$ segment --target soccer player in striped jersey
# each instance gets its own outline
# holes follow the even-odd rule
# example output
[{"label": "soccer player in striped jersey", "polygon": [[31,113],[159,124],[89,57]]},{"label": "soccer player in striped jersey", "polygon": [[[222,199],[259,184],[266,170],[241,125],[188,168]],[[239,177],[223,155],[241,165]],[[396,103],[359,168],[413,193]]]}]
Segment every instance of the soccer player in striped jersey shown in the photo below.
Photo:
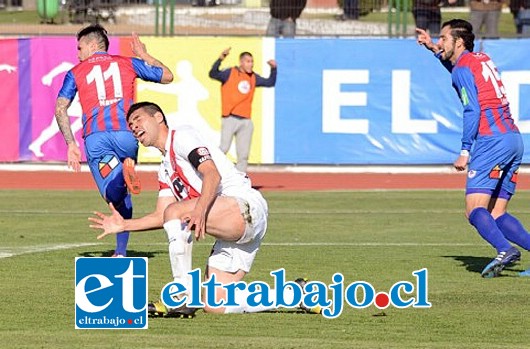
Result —
[{"label": "soccer player in striped jersey", "polygon": [[[133,52],[138,58],[134,58],[108,54],[109,42],[106,30],[97,24],[84,28],[77,34],[79,63],[67,73],[56,102],[55,116],[68,147],[68,165],[76,172],[80,170],[81,153],[73,135],[67,111],[77,92],[82,108],[83,135],[87,160],[94,179],[103,198],[110,203],[125,217],[132,217],[132,203],[127,188],[133,193],[139,193],[141,186],[134,170],[134,163],[137,157],[138,143],[128,127],[126,120],[126,111],[134,103],[136,78],[159,83],[170,83],[173,79],[173,75],[167,67],[147,53],[145,46],[134,32],[131,45]],[[114,256],[125,256],[129,235],[127,231],[117,235]]]},{"label": "soccer player in striped jersey", "polygon": [[475,37],[470,23],[459,18],[443,23],[439,40],[436,45],[424,30],[416,29],[418,36],[418,43],[435,53],[435,55],[449,71],[452,77],[452,83],[463,105],[463,134],[460,155],[454,163],[456,171],[464,171],[468,167],[466,190],[466,215],[479,234],[497,250],[497,256],[482,271],[482,277],[497,277],[504,267],[520,259],[520,252],[511,242],[530,251],[530,236],[519,220],[507,212],[508,204],[516,188],[518,170],[521,163],[524,149],[521,135],[512,118],[504,87],[497,69],[491,59],[484,53],[473,52]]}]

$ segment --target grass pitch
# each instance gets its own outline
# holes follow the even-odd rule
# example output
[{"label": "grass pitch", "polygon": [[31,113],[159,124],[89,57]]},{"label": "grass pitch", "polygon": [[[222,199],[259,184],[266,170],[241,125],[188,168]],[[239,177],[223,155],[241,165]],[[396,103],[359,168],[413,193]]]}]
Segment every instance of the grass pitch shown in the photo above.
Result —
[{"label": "grass pitch", "polygon": [[[463,215],[463,192],[417,191],[266,193],[270,208],[269,230],[247,281],[259,280],[272,282],[269,271],[284,267],[290,280],[301,276],[331,284],[331,277],[336,271],[344,274],[346,283],[362,280],[372,283],[377,291],[385,291],[398,280],[416,282],[411,272],[426,267],[429,271],[429,299],[432,309],[386,309],[383,316],[374,306],[359,311],[346,306],[340,318],[328,320],[318,315],[283,313],[213,315],[200,312],[193,320],[169,319],[149,319],[149,330],[74,330],[74,258],[78,256],[99,256],[111,254],[114,240],[96,241],[96,233],[88,228],[87,218],[93,210],[106,210],[105,205],[96,192],[36,191],[0,191],[0,348],[331,348],[525,348],[530,341],[530,318],[528,314],[530,279],[517,277],[517,273],[530,265],[529,253],[523,253],[523,262],[504,271],[502,278],[482,279],[479,273],[495,253],[468,224]],[[149,294],[151,299],[157,298],[161,287],[170,279],[165,233],[158,231],[131,235],[129,256],[149,256]],[[520,192],[513,200],[511,209],[530,228],[527,210],[530,193]],[[147,213],[154,207],[157,193],[145,193],[135,198],[135,216]],[[212,244],[212,239],[194,245],[194,267],[203,267]]]}]

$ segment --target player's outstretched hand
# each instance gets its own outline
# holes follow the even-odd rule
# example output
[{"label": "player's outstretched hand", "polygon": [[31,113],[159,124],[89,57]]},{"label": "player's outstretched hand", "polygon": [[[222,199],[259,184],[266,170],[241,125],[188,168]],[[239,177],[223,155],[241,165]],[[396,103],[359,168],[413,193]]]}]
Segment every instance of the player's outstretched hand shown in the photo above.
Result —
[{"label": "player's outstretched hand", "polygon": [[67,159],[68,167],[72,169],[75,172],[79,172],[81,168],[80,162],[81,158],[81,154],[80,150],[78,146],[75,142],[73,142],[68,145],[67,155]]},{"label": "player's outstretched hand", "polygon": [[103,230],[103,233],[97,236],[97,239],[101,239],[108,235],[120,233],[120,232],[124,231],[125,221],[123,217],[120,214],[114,207],[112,203],[109,203],[109,207],[112,214],[109,216],[97,211],[93,212],[96,217],[89,217],[88,220],[93,223],[89,225],[90,228]]},{"label": "player's outstretched hand", "polygon": [[454,165],[453,163],[455,169],[460,172],[466,170],[467,165],[469,158],[470,157],[466,156],[460,155],[454,163]]},{"label": "player's outstretched hand", "polygon": [[141,42],[140,38],[139,38],[138,34],[133,32],[132,37],[131,48],[133,52],[137,57],[142,58],[147,52],[145,44]]},{"label": "player's outstretched hand", "polygon": [[272,68],[277,68],[277,64],[275,60],[269,60],[268,62],[267,60],[267,64]]},{"label": "player's outstretched hand", "polygon": [[219,57],[220,60],[224,60],[228,55],[231,49],[231,47],[229,47],[222,51],[222,52]]}]

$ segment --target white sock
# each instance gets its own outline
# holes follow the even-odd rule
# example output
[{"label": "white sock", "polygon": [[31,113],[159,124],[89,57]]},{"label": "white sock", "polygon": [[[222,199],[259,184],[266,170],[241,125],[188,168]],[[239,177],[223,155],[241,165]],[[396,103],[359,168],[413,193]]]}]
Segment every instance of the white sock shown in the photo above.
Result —
[{"label": "white sock", "polygon": [[[268,300],[274,304],[269,306],[260,305],[256,307],[250,307],[247,302],[247,298],[250,293],[248,290],[243,290],[235,289],[235,302],[240,305],[236,307],[225,307],[225,314],[232,313],[253,313],[273,310],[277,309],[274,305],[276,302],[276,289],[269,289],[269,295]],[[286,287],[284,290],[284,299],[287,304],[291,304],[294,298],[294,293],[291,287]]]},{"label": "white sock", "polygon": [[192,268],[192,252],[193,240],[191,232],[185,230],[187,224],[183,224],[180,220],[176,219],[167,222],[163,225],[168,237],[169,247],[169,256],[172,273],[174,281],[180,283],[188,288],[191,286],[191,278],[188,274]]}]

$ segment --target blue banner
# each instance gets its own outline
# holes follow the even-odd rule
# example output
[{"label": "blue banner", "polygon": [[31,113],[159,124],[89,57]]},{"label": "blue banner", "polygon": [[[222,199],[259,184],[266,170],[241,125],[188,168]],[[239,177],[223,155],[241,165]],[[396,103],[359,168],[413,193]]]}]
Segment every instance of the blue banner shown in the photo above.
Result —
[{"label": "blue banner", "polygon": [[[275,163],[324,164],[443,164],[452,163],[458,155],[461,146],[462,126],[462,106],[451,84],[450,74],[432,54],[413,40],[369,39],[317,39],[313,40],[276,40],[276,55],[279,71],[275,94]],[[515,116],[527,115],[521,118],[522,133],[530,133],[530,124],[527,128],[523,120],[530,117],[530,99],[521,97],[530,93],[530,60],[530,40],[496,40],[481,43],[483,50],[490,55],[502,73],[504,84],[510,87],[508,94]],[[524,135],[528,145],[525,158],[530,160],[530,145],[528,135]]]}]

